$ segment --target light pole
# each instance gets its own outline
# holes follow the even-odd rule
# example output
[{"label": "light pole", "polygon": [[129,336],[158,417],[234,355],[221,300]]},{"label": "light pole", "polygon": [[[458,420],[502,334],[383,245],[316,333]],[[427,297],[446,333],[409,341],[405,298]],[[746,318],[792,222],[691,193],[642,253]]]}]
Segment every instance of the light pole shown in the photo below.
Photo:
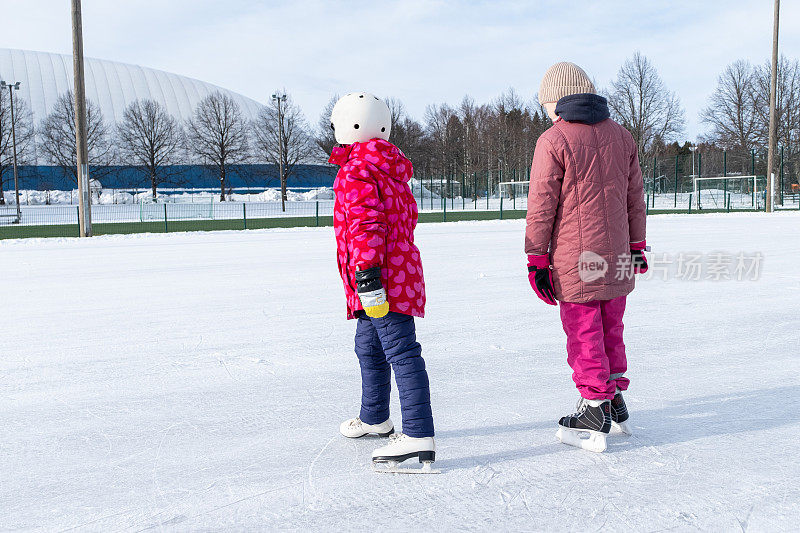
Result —
[{"label": "light pole", "polygon": [[18,168],[15,131],[15,123],[13,91],[20,89],[20,82],[16,82],[12,84],[0,80],[0,89],[4,89],[7,87],[9,91],[10,101],[11,130],[12,136],[13,166],[13,171],[15,190],[15,197],[17,216],[16,223],[21,223],[21,213],[19,189],[18,176]]},{"label": "light pole", "polygon": [[283,119],[281,106],[281,102],[285,102],[287,98],[286,93],[275,93],[271,96],[277,105],[279,142],[279,171],[281,187],[281,197],[282,211],[285,212],[285,204],[287,192],[286,189],[286,182],[284,174],[284,152],[283,129]]},{"label": "light pole", "polygon": [[696,203],[699,210],[700,206],[699,191],[698,192],[697,183],[695,169],[695,153],[698,147],[697,145],[689,146],[689,149],[692,153],[692,173],[693,189]]},{"label": "light pole", "polygon": [[767,190],[765,206],[765,212],[773,212],[775,182],[774,167],[774,158],[777,139],[777,128],[776,105],[778,54],[778,41],[780,0],[775,0],[774,9],[773,40],[770,93],[769,111],[769,131],[767,173]]},{"label": "light pole", "polygon": [[72,10],[73,65],[74,75],[74,100],[76,140],[76,152],[79,200],[79,225],[81,237],[88,237],[92,236],[91,213],[90,184],[89,175],[86,108],[82,29],[81,0],[72,0]]}]

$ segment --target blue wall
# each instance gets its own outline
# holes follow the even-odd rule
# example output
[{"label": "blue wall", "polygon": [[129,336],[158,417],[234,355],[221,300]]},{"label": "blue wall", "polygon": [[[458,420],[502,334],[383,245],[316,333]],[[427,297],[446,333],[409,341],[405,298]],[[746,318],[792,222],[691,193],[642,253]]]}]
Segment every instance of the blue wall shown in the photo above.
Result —
[{"label": "blue wall", "polygon": [[[75,182],[58,167],[48,166],[21,166],[19,170],[20,188],[35,190],[71,190],[76,188]],[[280,186],[279,173],[276,165],[236,165],[229,168],[227,186],[231,188],[249,188],[260,189]],[[90,177],[99,180],[103,188],[130,189],[148,189],[150,185],[145,173],[136,167],[128,166],[90,168]],[[196,165],[179,165],[170,168],[170,180],[158,186],[166,188],[219,188],[218,176],[213,168]],[[322,165],[299,165],[288,181],[288,186],[301,188],[331,187],[338,167]],[[13,176],[10,167],[2,176],[4,190],[13,189]]]}]

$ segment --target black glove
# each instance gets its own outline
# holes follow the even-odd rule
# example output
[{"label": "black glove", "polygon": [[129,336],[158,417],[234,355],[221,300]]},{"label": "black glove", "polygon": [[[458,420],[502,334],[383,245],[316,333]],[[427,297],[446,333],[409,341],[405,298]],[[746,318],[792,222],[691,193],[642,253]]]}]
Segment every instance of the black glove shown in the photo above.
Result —
[{"label": "black glove", "polygon": [[633,249],[631,251],[631,260],[634,271],[634,273],[638,274],[642,274],[647,272],[648,268],[648,264],[645,256],[643,250]]},{"label": "black glove", "polygon": [[529,283],[539,298],[546,303],[550,305],[557,305],[555,295],[552,278],[552,273],[549,262],[549,256],[545,254],[543,255],[529,255],[528,258]]}]

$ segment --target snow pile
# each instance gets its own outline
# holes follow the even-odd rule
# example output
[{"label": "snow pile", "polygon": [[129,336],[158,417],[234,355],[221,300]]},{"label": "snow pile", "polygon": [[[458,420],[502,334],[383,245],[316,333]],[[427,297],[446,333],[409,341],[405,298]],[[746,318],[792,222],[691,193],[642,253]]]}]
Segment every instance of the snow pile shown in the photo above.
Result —
[{"label": "snow pile", "polygon": [[[20,205],[77,205],[79,196],[77,190],[67,191],[50,191],[20,190]],[[92,198],[93,203],[103,205],[148,203],[153,202],[151,189],[146,190],[133,194],[129,192],[113,189],[98,189],[93,189]],[[189,190],[169,192],[159,191],[157,203],[207,203],[219,201],[219,193],[206,190],[194,191]],[[287,200],[291,202],[304,202],[320,200],[334,200],[333,189],[327,186],[304,191],[287,190]],[[281,202],[280,188],[271,188],[259,193],[233,193],[228,196],[230,200],[236,202]],[[15,191],[5,191],[6,204],[15,205]]]},{"label": "snow pile", "polygon": [[[332,188],[322,187],[303,192],[287,190],[287,201],[292,202],[304,202],[320,200],[334,200],[334,194]],[[242,194],[234,193],[229,196],[231,200],[237,202],[281,202],[281,190],[278,188],[272,188],[260,193],[250,194]]]}]

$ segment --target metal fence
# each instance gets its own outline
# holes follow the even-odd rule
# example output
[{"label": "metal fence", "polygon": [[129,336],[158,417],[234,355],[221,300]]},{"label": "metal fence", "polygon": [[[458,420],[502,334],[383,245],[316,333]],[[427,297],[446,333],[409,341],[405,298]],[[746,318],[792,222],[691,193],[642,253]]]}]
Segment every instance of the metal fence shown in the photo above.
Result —
[{"label": "metal fence", "polygon": [[[655,156],[643,162],[642,169],[650,209],[679,209],[691,207],[699,211],[705,208],[728,209],[760,209],[764,207],[766,188],[767,151],[763,150],[733,151],[705,148],[694,153],[670,156]],[[777,170],[774,183],[777,208],[790,208],[797,206],[800,189],[798,182],[800,171],[800,154],[787,155],[782,148],[778,153]],[[709,180],[709,178],[726,177],[731,179]],[[753,187],[753,178],[743,178],[755,176],[756,188]]]},{"label": "metal fence", "polygon": [[[94,234],[186,231],[332,225],[333,200],[287,201],[283,210],[280,202],[248,201],[250,197],[242,194],[232,197],[235,201],[220,202],[216,196],[186,194],[179,197],[164,196],[164,202],[112,203],[92,205],[91,210]],[[764,209],[766,154],[757,152],[739,153],[709,150],[691,155],[656,157],[644,162],[643,169],[646,199],[649,213],[672,212],[711,212]],[[468,173],[428,176],[412,180],[411,190],[417,202],[421,222],[513,218],[524,217],[527,206],[528,169],[494,169]],[[15,205],[0,206],[0,238],[49,237],[70,237],[78,235],[78,207],[74,205],[23,205],[18,219]],[[776,181],[777,209],[800,209],[800,187],[797,182],[799,166],[797,159],[781,157],[779,161],[780,172]],[[718,176],[728,177],[721,180],[706,180]]]}]

